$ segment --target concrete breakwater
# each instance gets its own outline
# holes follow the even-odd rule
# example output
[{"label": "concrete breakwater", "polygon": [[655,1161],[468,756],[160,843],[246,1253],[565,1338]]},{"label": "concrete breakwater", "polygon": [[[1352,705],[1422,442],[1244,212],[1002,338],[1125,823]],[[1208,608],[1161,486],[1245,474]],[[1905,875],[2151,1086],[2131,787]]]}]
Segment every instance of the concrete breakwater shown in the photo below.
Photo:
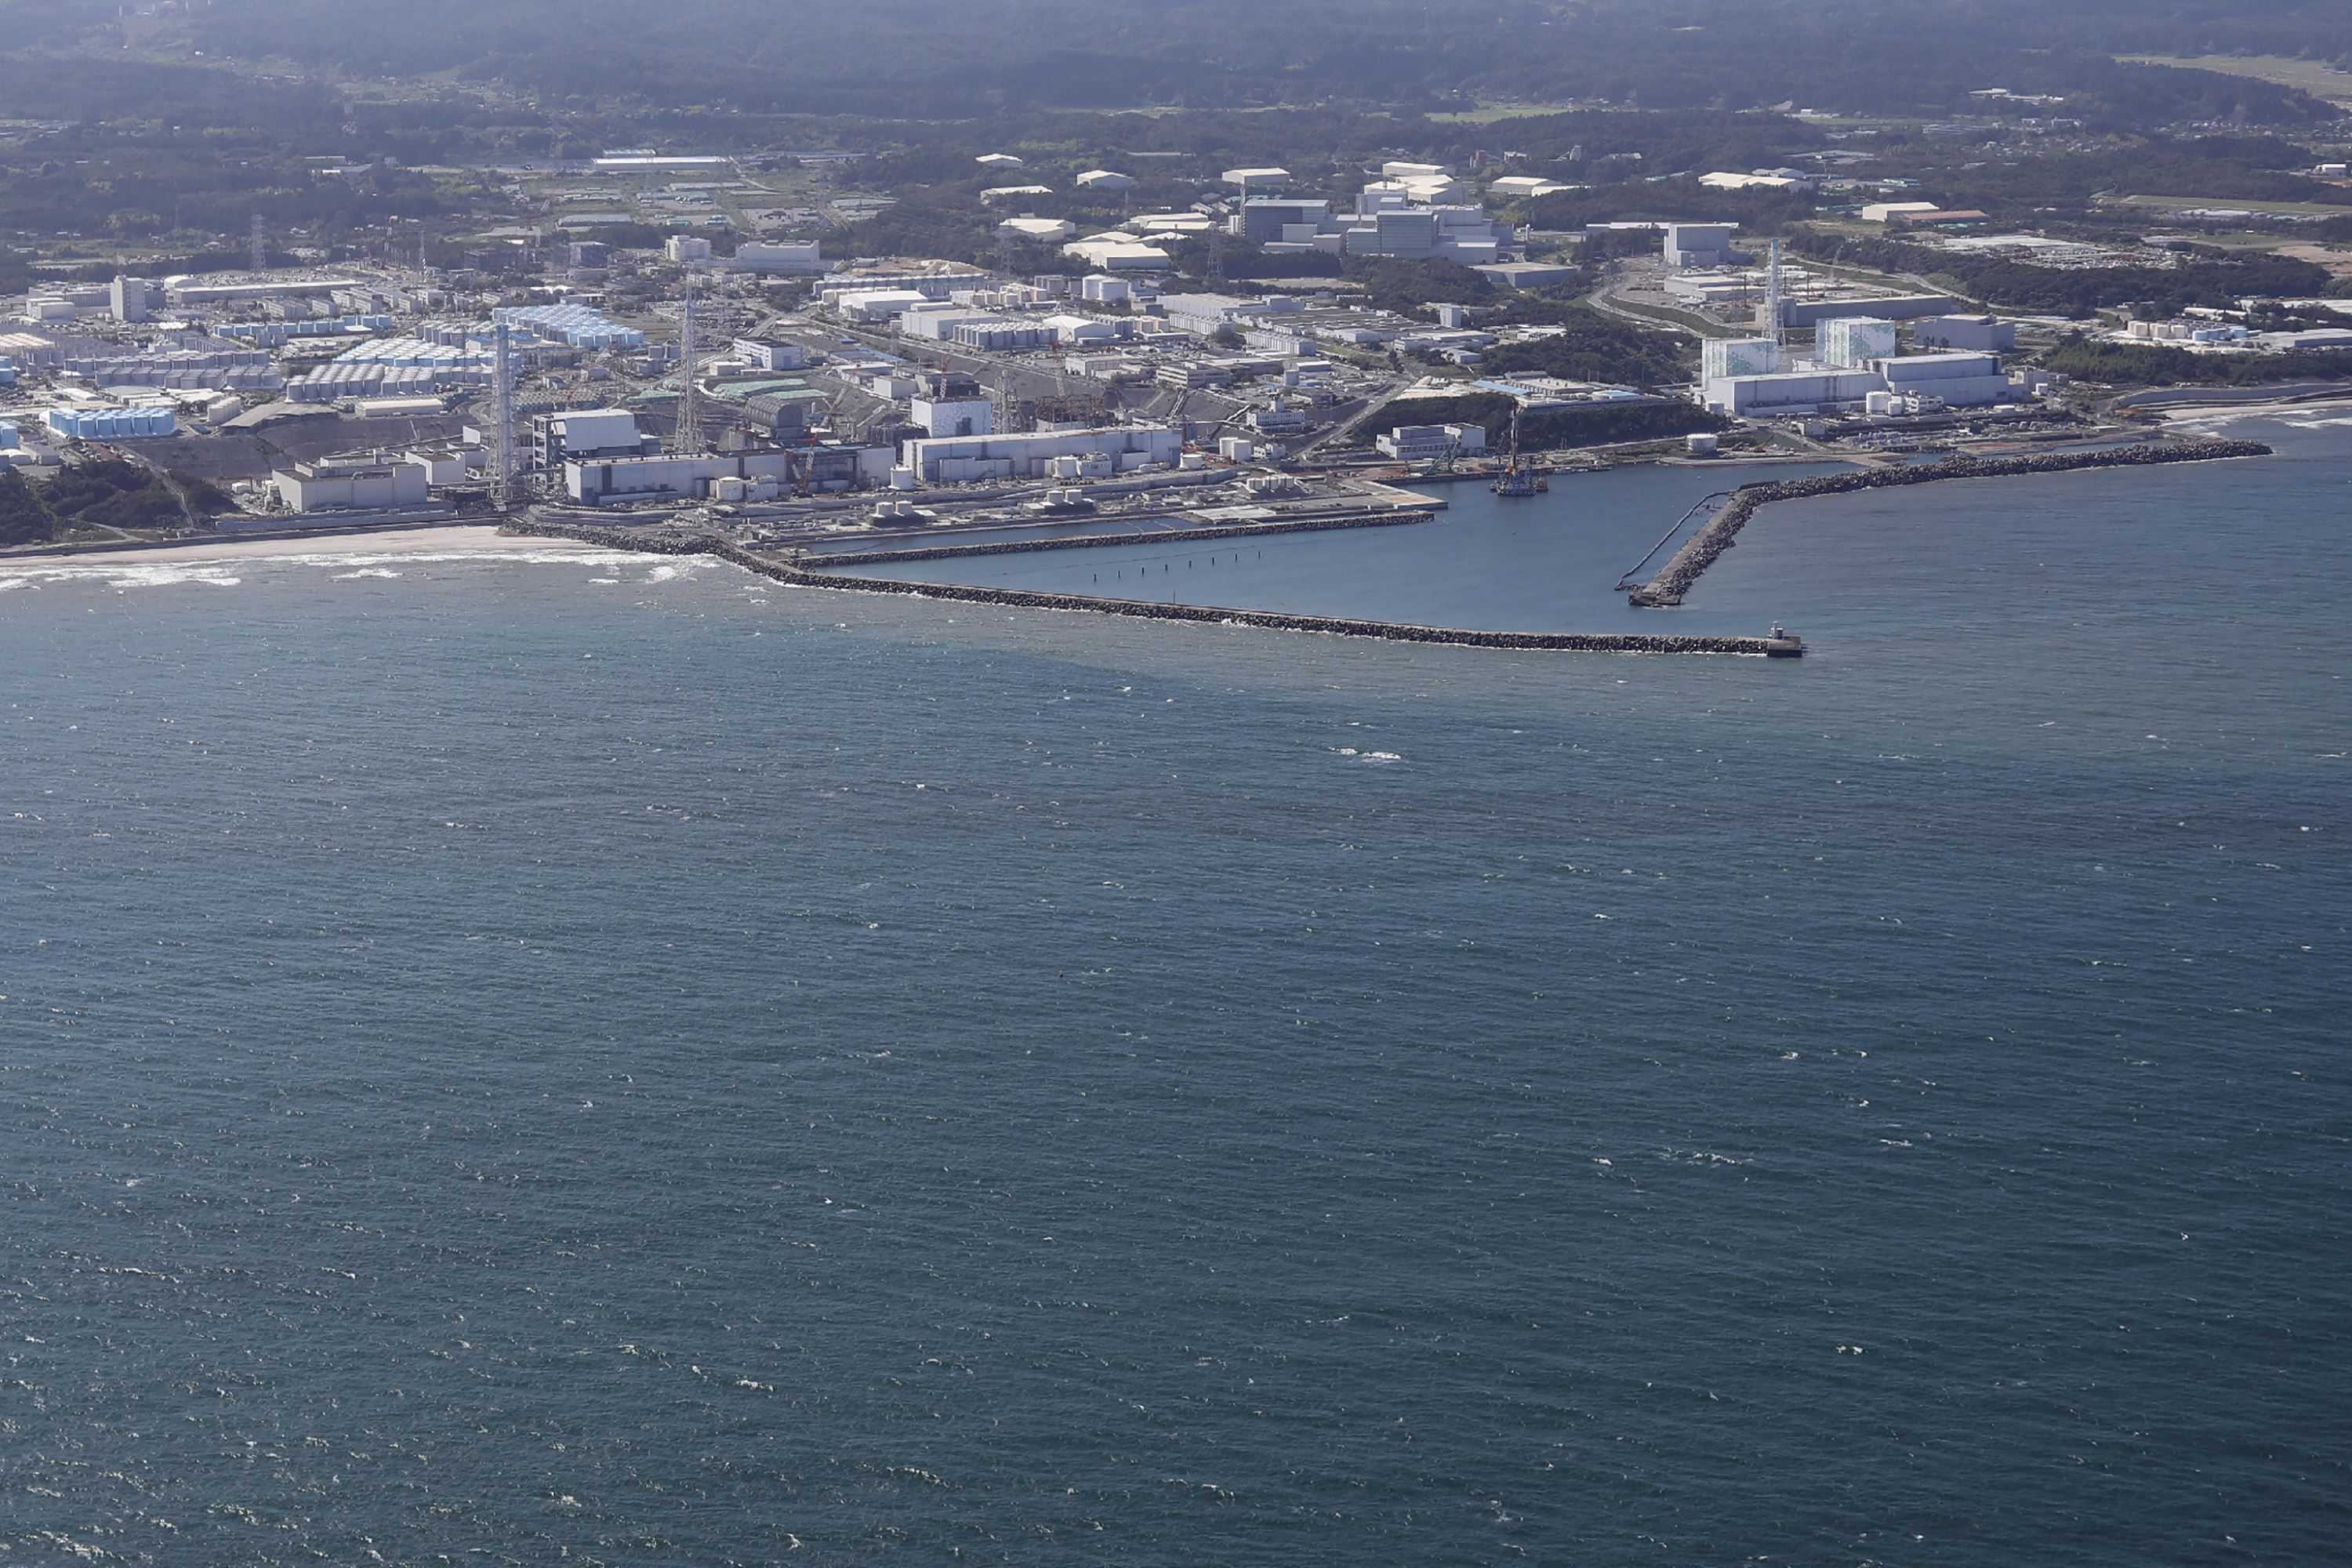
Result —
[{"label": "concrete breakwater", "polygon": [[1429,521],[1436,515],[1429,510],[1359,512],[1256,523],[1224,525],[1141,533],[1103,533],[975,543],[918,546],[906,549],[813,553],[804,558],[804,565],[826,571],[843,567],[1110,546],[1174,544],[1226,541],[1245,536],[1404,525]]},{"label": "concrete breakwater", "polygon": [[1410,642],[1528,651],[1767,655],[1766,637],[1663,634],[1597,634],[1488,631],[1178,604],[856,577],[811,571],[792,563],[756,554],[712,535],[635,530],[523,516],[509,520],[509,531],[525,535],[570,539],[614,550],[663,554],[717,556],[757,575],[798,587],[890,595],[1021,608],[1082,611],[1153,620],[1238,626]]},{"label": "concrete breakwater", "polygon": [[2202,438],[2166,444],[1978,460],[1960,455],[1935,464],[1904,465],[1745,486],[1734,493],[1733,500],[1684,544],[1653,579],[1628,594],[1631,605],[1644,607],[1677,605],[1705,571],[1730,546],[1759,508],[1778,501],[1954,479],[2057,473],[2089,468],[2131,467],[2272,455],[2273,448],[2259,441]]}]

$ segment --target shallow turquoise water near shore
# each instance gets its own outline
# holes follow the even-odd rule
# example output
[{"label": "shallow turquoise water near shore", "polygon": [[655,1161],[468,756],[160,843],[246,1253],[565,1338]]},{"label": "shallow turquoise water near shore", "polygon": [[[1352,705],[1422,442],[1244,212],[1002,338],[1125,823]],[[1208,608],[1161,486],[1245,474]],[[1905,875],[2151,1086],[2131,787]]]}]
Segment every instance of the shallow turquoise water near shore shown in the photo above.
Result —
[{"label": "shallow turquoise water near shore", "polygon": [[583,1557],[614,1563],[928,1558],[1140,1563],[2326,1562],[2348,1525],[2346,964],[2351,450],[2321,424],[2263,464],[1975,484],[1774,509],[1660,629],[1790,620],[1815,644],[1806,661],[1515,655],[784,591],[719,566],[636,559],[115,569],[0,591],[0,1540],[30,1563],[85,1548],[150,1563]]}]

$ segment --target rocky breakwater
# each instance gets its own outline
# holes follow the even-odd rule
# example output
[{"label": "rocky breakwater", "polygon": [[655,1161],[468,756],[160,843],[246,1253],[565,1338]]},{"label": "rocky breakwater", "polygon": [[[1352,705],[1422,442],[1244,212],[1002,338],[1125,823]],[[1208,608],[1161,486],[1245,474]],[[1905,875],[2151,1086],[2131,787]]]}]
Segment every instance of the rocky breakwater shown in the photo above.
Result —
[{"label": "rocky breakwater", "polygon": [[1745,486],[1666,563],[1654,577],[1628,595],[1633,606],[1654,607],[1677,605],[1706,570],[1735,542],[1738,534],[1760,507],[1778,501],[1958,479],[2060,473],[2081,469],[2137,467],[2271,455],[2273,448],[2261,442],[2233,439],[2199,439],[2084,451],[2042,453],[1980,460],[1959,455],[1934,464],[1901,465]]},{"label": "rocky breakwater", "polygon": [[508,531],[525,535],[571,539],[614,550],[662,554],[716,556],[760,576],[797,587],[889,595],[1022,608],[1088,612],[1160,621],[1235,626],[1399,641],[1515,650],[1625,653],[1767,655],[1767,638],[1757,637],[1597,633],[1593,634],[1490,631],[993,588],[913,583],[814,572],[792,562],[754,553],[717,536],[665,529],[635,529],[524,516],[509,521]]}]

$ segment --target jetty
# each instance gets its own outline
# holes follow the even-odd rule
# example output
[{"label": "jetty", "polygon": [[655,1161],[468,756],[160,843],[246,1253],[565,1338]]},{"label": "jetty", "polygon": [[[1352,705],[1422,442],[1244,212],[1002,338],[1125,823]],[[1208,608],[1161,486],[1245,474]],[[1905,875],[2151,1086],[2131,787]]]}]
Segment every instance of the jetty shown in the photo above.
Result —
[{"label": "jetty", "polygon": [[[508,531],[522,535],[569,539],[618,551],[716,557],[764,578],[798,588],[886,595],[1018,608],[1084,612],[1159,621],[1239,626],[1413,643],[1524,651],[1780,656],[1786,646],[1770,637],[1716,635],[1517,632],[1448,627],[1165,602],[903,581],[813,569],[802,561],[753,552],[719,535],[679,530],[651,530],[525,514],[507,521]],[[1076,542],[1040,540],[941,549],[955,553],[1003,553],[1025,548],[1071,548]],[[1296,531],[1277,524],[1202,531],[1222,539],[1269,531]],[[1379,514],[1352,525],[1368,526],[1407,521],[1393,514]],[[1133,536],[1107,536],[1099,543],[1135,543]]]},{"label": "jetty", "polygon": [[2208,438],[1977,460],[1960,453],[1937,463],[1891,466],[1742,486],[1666,563],[1652,579],[1629,593],[1629,603],[1637,607],[1677,606],[1707,568],[1735,543],[1737,536],[1760,507],[1780,501],[1957,479],[2063,473],[2081,469],[2147,466],[2273,455],[2269,445],[2252,440]]}]

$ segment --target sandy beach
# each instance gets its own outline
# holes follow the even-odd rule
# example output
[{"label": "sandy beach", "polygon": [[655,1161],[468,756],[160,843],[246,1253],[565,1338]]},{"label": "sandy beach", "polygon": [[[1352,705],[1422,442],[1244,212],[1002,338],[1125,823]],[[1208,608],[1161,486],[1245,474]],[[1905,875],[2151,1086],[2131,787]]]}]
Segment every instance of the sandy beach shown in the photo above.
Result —
[{"label": "sandy beach", "polygon": [[332,534],[301,539],[243,540],[232,538],[154,548],[91,551],[42,555],[0,555],[0,572],[21,571],[52,572],[65,567],[206,563],[262,559],[303,559],[352,556],[388,556],[599,552],[601,548],[567,540],[505,536],[489,524],[466,524],[418,529]]},{"label": "sandy beach", "polygon": [[2253,402],[2236,404],[2169,406],[2155,410],[2166,425],[2212,426],[2254,419],[2278,420],[2285,422],[2310,421],[2315,425],[2341,423],[2352,411],[2352,401],[2337,398],[2280,402]]}]

